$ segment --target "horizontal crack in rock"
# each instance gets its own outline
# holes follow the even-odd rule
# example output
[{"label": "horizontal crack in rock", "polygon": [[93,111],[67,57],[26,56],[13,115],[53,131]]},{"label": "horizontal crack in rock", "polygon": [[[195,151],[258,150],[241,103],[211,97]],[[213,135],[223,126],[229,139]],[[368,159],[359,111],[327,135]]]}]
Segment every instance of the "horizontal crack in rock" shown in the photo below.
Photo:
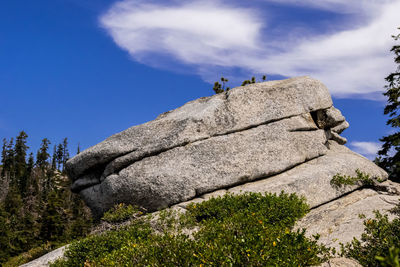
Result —
[{"label": "horizontal crack in rock", "polygon": [[[327,154],[323,154],[315,157],[313,157],[297,164],[295,164],[281,171],[269,174],[270,175],[254,176],[252,179],[250,175],[246,181],[240,181],[234,184],[227,186],[216,187],[215,189],[207,191],[200,191],[196,188],[196,193],[194,197],[185,201],[185,202],[189,202],[197,198],[201,198],[205,200],[202,196],[206,194],[209,194],[219,190],[226,190],[228,193],[228,190],[234,188],[234,187],[247,184],[266,179],[270,178],[273,176],[279,175],[283,173],[291,170],[303,164],[305,164],[313,160],[317,159],[326,155]],[[171,204],[171,206],[176,205],[180,207],[180,203],[173,203],[175,204]]]},{"label": "horizontal crack in rock", "polygon": [[[251,125],[241,128],[229,131],[225,131],[224,133],[219,133],[208,136],[208,137],[196,139],[188,142],[184,142],[180,144],[148,152],[147,153],[143,152],[143,154],[137,157],[129,158],[129,154],[139,151],[137,149],[133,150],[112,158],[112,159],[105,163],[92,167],[86,171],[80,177],[86,176],[92,172],[101,173],[99,176],[99,184],[107,177],[115,174],[119,175],[119,172],[130,165],[134,163],[142,160],[146,158],[160,155],[160,154],[179,147],[183,147],[189,144],[193,144],[216,137],[238,133],[273,123],[292,118],[306,114],[306,113],[297,114],[288,116],[277,119],[269,120],[259,124]],[[119,163],[116,168],[111,168],[111,172],[106,172],[107,168],[116,160],[123,157],[127,157],[126,160]],[[287,130],[290,132],[315,131],[320,129],[308,128],[310,129],[305,128],[301,129],[297,129]],[[79,187],[81,191],[96,184],[92,183],[86,187],[81,185]],[[319,110],[313,110],[315,111],[310,111],[310,113],[315,113]],[[319,109],[324,110],[331,108],[333,106],[327,107],[329,108]],[[266,177],[269,177],[277,174],[273,174]],[[291,168],[281,171],[284,172]],[[81,178],[79,178],[74,181],[77,181]],[[255,179],[261,179],[260,177]]]},{"label": "horizontal crack in rock", "polygon": [[[204,138],[200,138],[192,141],[173,146],[147,153],[143,153],[143,156],[138,158],[133,161],[130,161],[123,165],[119,166],[114,171],[110,173],[105,175],[106,176],[114,174],[118,174],[121,170],[134,163],[142,160],[149,157],[156,156],[162,153],[172,149],[185,146],[189,144],[193,144],[216,137],[238,133],[252,129],[262,126],[288,119],[295,117],[300,116],[305,113],[300,113],[302,114],[298,114],[280,118],[281,119],[276,119],[270,120],[260,124],[252,125],[238,129],[212,135]],[[301,130],[287,130],[290,132],[303,131],[301,128]],[[320,129],[315,129],[309,130],[305,130],[306,131],[316,131]],[[116,158],[115,158],[107,164],[112,163]],[[122,156],[126,156],[128,153]]]},{"label": "horizontal crack in rock", "polygon": [[311,210],[316,209],[320,207],[328,204],[335,201],[347,196],[355,192],[360,191],[366,189],[371,189],[378,193],[383,192],[387,193],[390,195],[397,195],[396,193],[392,193],[390,192],[388,187],[387,186],[383,186],[379,184],[374,184],[376,185],[361,185],[358,187],[348,192],[344,193],[341,195],[325,202],[319,204],[311,207]]}]

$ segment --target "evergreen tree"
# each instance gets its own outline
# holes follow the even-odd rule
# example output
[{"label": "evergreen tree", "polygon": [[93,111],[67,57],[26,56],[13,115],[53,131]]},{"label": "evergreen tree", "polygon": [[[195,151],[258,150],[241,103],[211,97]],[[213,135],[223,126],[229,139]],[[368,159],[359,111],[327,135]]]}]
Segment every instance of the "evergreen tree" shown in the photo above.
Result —
[{"label": "evergreen tree", "polygon": [[41,224],[40,237],[44,240],[55,241],[53,240],[61,239],[65,228],[64,220],[63,219],[65,215],[62,209],[62,204],[61,200],[56,191],[53,191],[49,193],[47,204],[42,216]]},{"label": "evergreen tree", "polygon": [[[391,50],[395,55],[394,63],[398,64],[397,69],[386,77],[387,85],[384,95],[388,97],[388,103],[384,110],[384,114],[392,117],[387,122],[387,124],[395,128],[400,128],[400,115],[399,113],[400,103],[399,99],[400,95],[400,44],[398,44],[393,46]],[[378,154],[382,156],[377,160],[379,165],[387,170],[391,179],[400,181],[400,132],[398,131],[380,139],[384,144]],[[400,41],[400,34],[392,37],[397,41]],[[390,155],[393,149],[394,154]]]},{"label": "evergreen tree", "polygon": [[7,150],[6,151],[7,145],[7,141],[4,137],[3,141],[2,150],[2,158],[1,163],[2,167],[0,175],[0,178],[3,178],[5,175],[6,164]]},{"label": "evergreen tree", "polygon": [[14,162],[15,162],[14,158],[15,153],[14,152],[14,140],[12,137],[9,142],[5,144],[5,157],[3,165],[3,170],[1,171],[5,174],[3,175],[5,179],[10,180],[14,178]]},{"label": "evergreen tree", "polygon": [[23,131],[22,130],[16,138],[15,147],[14,149],[15,153],[15,174],[17,178],[17,179],[21,179],[21,177],[23,177],[26,170],[26,161],[27,151],[29,147],[26,144],[28,135]]},{"label": "evergreen tree", "polygon": [[54,171],[57,167],[56,161],[57,161],[56,157],[57,153],[57,147],[55,144],[53,148],[52,161],[52,168]]},{"label": "evergreen tree", "polygon": [[69,234],[70,238],[75,239],[86,234],[90,229],[91,224],[91,220],[88,215],[85,211],[84,208],[84,204],[82,200],[79,195],[75,194],[74,194],[70,197],[72,197],[72,203],[73,203],[71,208],[72,210],[72,222],[69,230]]},{"label": "evergreen tree", "polygon": [[63,146],[62,144],[58,144],[56,154],[57,169],[61,170],[60,169],[60,168],[63,162]]},{"label": "evergreen tree", "polygon": [[64,138],[62,145],[62,150],[63,154],[62,159],[62,163],[63,167],[62,170],[64,173],[65,167],[65,165],[67,161],[69,158],[68,144],[67,138]]},{"label": "evergreen tree", "polygon": [[9,140],[3,139],[1,155],[1,164],[2,184],[8,190],[4,190],[6,195],[4,201],[0,202],[0,267],[10,258],[20,254],[38,246],[46,245],[52,247],[66,242],[70,242],[72,238],[77,238],[88,233],[91,224],[90,214],[78,196],[72,194],[69,189],[70,181],[56,178],[61,174],[54,171],[57,163],[64,166],[66,161],[69,157],[67,138],[64,139],[62,144],[56,146],[51,169],[48,162],[50,156],[48,152],[50,141],[46,138],[42,140],[41,146],[37,153],[36,166],[33,153],[30,153],[26,163],[27,147],[26,143],[27,135],[22,131],[18,136],[14,147],[14,139]]},{"label": "evergreen tree", "polygon": [[38,189],[37,180],[33,177],[34,161],[33,153],[31,152],[29,155],[27,166],[27,171],[26,173],[27,177],[26,182],[27,180],[26,189],[31,188],[31,194],[33,194],[36,192],[38,192]]},{"label": "evergreen tree", "polygon": [[37,153],[36,162],[36,164],[39,168],[44,169],[48,164],[48,160],[50,156],[48,152],[48,150],[50,142],[47,138],[44,138],[42,141],[41,146]]},{"label": "evergreen tree", "polygon": [[78,143],[77,150],[77,154],[80,154],[80,143]]}]

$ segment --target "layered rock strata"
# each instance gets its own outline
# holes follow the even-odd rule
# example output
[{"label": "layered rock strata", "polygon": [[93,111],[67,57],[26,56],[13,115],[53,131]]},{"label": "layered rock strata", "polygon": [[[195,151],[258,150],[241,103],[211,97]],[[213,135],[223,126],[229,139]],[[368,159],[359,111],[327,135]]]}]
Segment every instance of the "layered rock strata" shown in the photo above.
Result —
[{"label": "layered rock strata", "polygon": [[349,126],[340,111],[333,107],[331,98],[327,88],[317,80],[307,77],[299,77],[286,80],[261,83],[235,88],[228,92],[192,101],[179,108],[161,115],[153,121],[127,129],[84,151],[68,161],[66,169],[73,182],[72,190],[80,194],[97,217],[114,205],[121,202],[134,204],[152,211],[194,199],[202,195],[220,190],[290,191],[305,195],[311,205],[316,206],[336,198],[355,188],[337,192],[329,186],[329,181],[335,173],[354,174],[356,169],[361,169],[380,179],[386,179],[386,173],[364,158],[350,151],[342,145],[347,141],[339,134]]}]

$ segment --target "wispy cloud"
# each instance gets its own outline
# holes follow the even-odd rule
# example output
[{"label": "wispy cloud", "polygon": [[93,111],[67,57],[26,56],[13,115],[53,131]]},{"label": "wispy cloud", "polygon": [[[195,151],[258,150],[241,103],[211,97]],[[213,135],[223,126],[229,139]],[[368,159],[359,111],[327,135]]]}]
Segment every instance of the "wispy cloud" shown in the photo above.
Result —
[{"label": "wispy cloud", "polygon": [[376,142],[363,142],[355,141],[350,143],[350,147],[356,152],[372,160],[377,156],[377,152],[381,149],[381,144]]},{"label": "wispy cloud", "polygon": [[263,0],[269,2],[275,2],[281,4],[294,5],[298,6],[302,6],[327,10],[344,13],[355,13],[364,12],[371,13],[376,11],[378,6],[392,2],[392,0],[363,0],[359,1],[337,0],[325,0],[321,1],[309,0]]},{"label": "wispy cloud", "polygon": [[353,25],[347,25],[348,29],[331,33],[320,32],[316,35],[293,38],[296,32],[289,32],[278,41],[269,37],[269,21],[268,10],[259,10],[255,1],[246,8],[228,1],[173,1],[160,3],[148,1],[124,0],[117,3],[100,19],[102,25],[109,33],[118,45],[129,52],[133,59],[143,63],[159,67],[167,67],[177,62],[190,67],[206,80],[211,81],[223,72],[232,68],[239,68],[244,72],[274,74],[285,76],[310,75],[326,83],[334,95],[344,97],[356,94],[368,95],[383,89],[384,82],[383,78],[394,69],[394,64],[389,50],[393,43],[391,36],[400,24],[398,13],[400,9],[400,1],[388,0],[366,0],[361,3],[340,0],[318,1],[285,0],[280,3],[327,9],[340,13],[352,8],[363,15],[353,15],[355,20],[362,17],[364,25],[355,29]]},{"label": "wispy cloud", "polygon": [[238,51],[258,51],[257,43],[262,23],[251,10],[224,5],[216,1],[190,2],[179,5],[169,6],[143,3],[135,1],[124,1],[116,4],[101,19],[102,24],[110,33],[116,43],[129,52],[134,59],[143,60],[147,55],[154,56],[154,54],[167,54],[185,63],[196,64],[202,64],[211,63],[217,65],[228,65],[223,55],[229,55]]}]

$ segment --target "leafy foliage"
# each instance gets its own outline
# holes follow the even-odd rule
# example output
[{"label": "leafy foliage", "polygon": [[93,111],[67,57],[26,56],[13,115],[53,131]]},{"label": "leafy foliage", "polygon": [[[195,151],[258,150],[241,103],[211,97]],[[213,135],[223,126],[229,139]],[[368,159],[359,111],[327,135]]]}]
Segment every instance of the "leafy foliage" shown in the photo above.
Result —
[{"label": "leafy foliage", "polygon": [[[293,194],[289,195],[282,193],[278,196],[274,194],[262,194],[250,193],[236,196],[228,195],[188,206],[187,212],[183,214],[171,212],[161,212],[157,218],[149,219],[145,216],[135,220],[131,226],[115,231],[107,232],[101,235],[92,236],[71,244],[66,253],[66,259],[57,261],[53,266],[202,266],[206,265],[223,266],[300,266],[317,264],[327,259],[329,255],[329,249],[316,243],[316,239],[306,238],[304,230],[291,231],[294,223],[308,211],[308,207],[302,199]],[[161,225],[161,229],[154,226]]]},{"label": "leafy foliage", "polygon": [[400,248],[392,247],[388,249],[390,250],[389,251],[388,255],[384,256],[385,257],[379,256],[375,256],[376,259],[380,262],[381,266],[386,267],[400,267],[399,254],[400,256]]},{"label": "leafy foliage", "polygon": [[352,242],[342,246],[342,255],[344,256],[353,258],[360,262],[364,266],[400,266],[398,265],[400,254],[400,214],[395,212],[400,209],[400,203],[393,211],[397,216],[390,222],[388,215],[383,215],[378,211],[375,212],[375,219],[368,219],[364,220],[365,229],[360,242],[358,239],[354,238]]}]

